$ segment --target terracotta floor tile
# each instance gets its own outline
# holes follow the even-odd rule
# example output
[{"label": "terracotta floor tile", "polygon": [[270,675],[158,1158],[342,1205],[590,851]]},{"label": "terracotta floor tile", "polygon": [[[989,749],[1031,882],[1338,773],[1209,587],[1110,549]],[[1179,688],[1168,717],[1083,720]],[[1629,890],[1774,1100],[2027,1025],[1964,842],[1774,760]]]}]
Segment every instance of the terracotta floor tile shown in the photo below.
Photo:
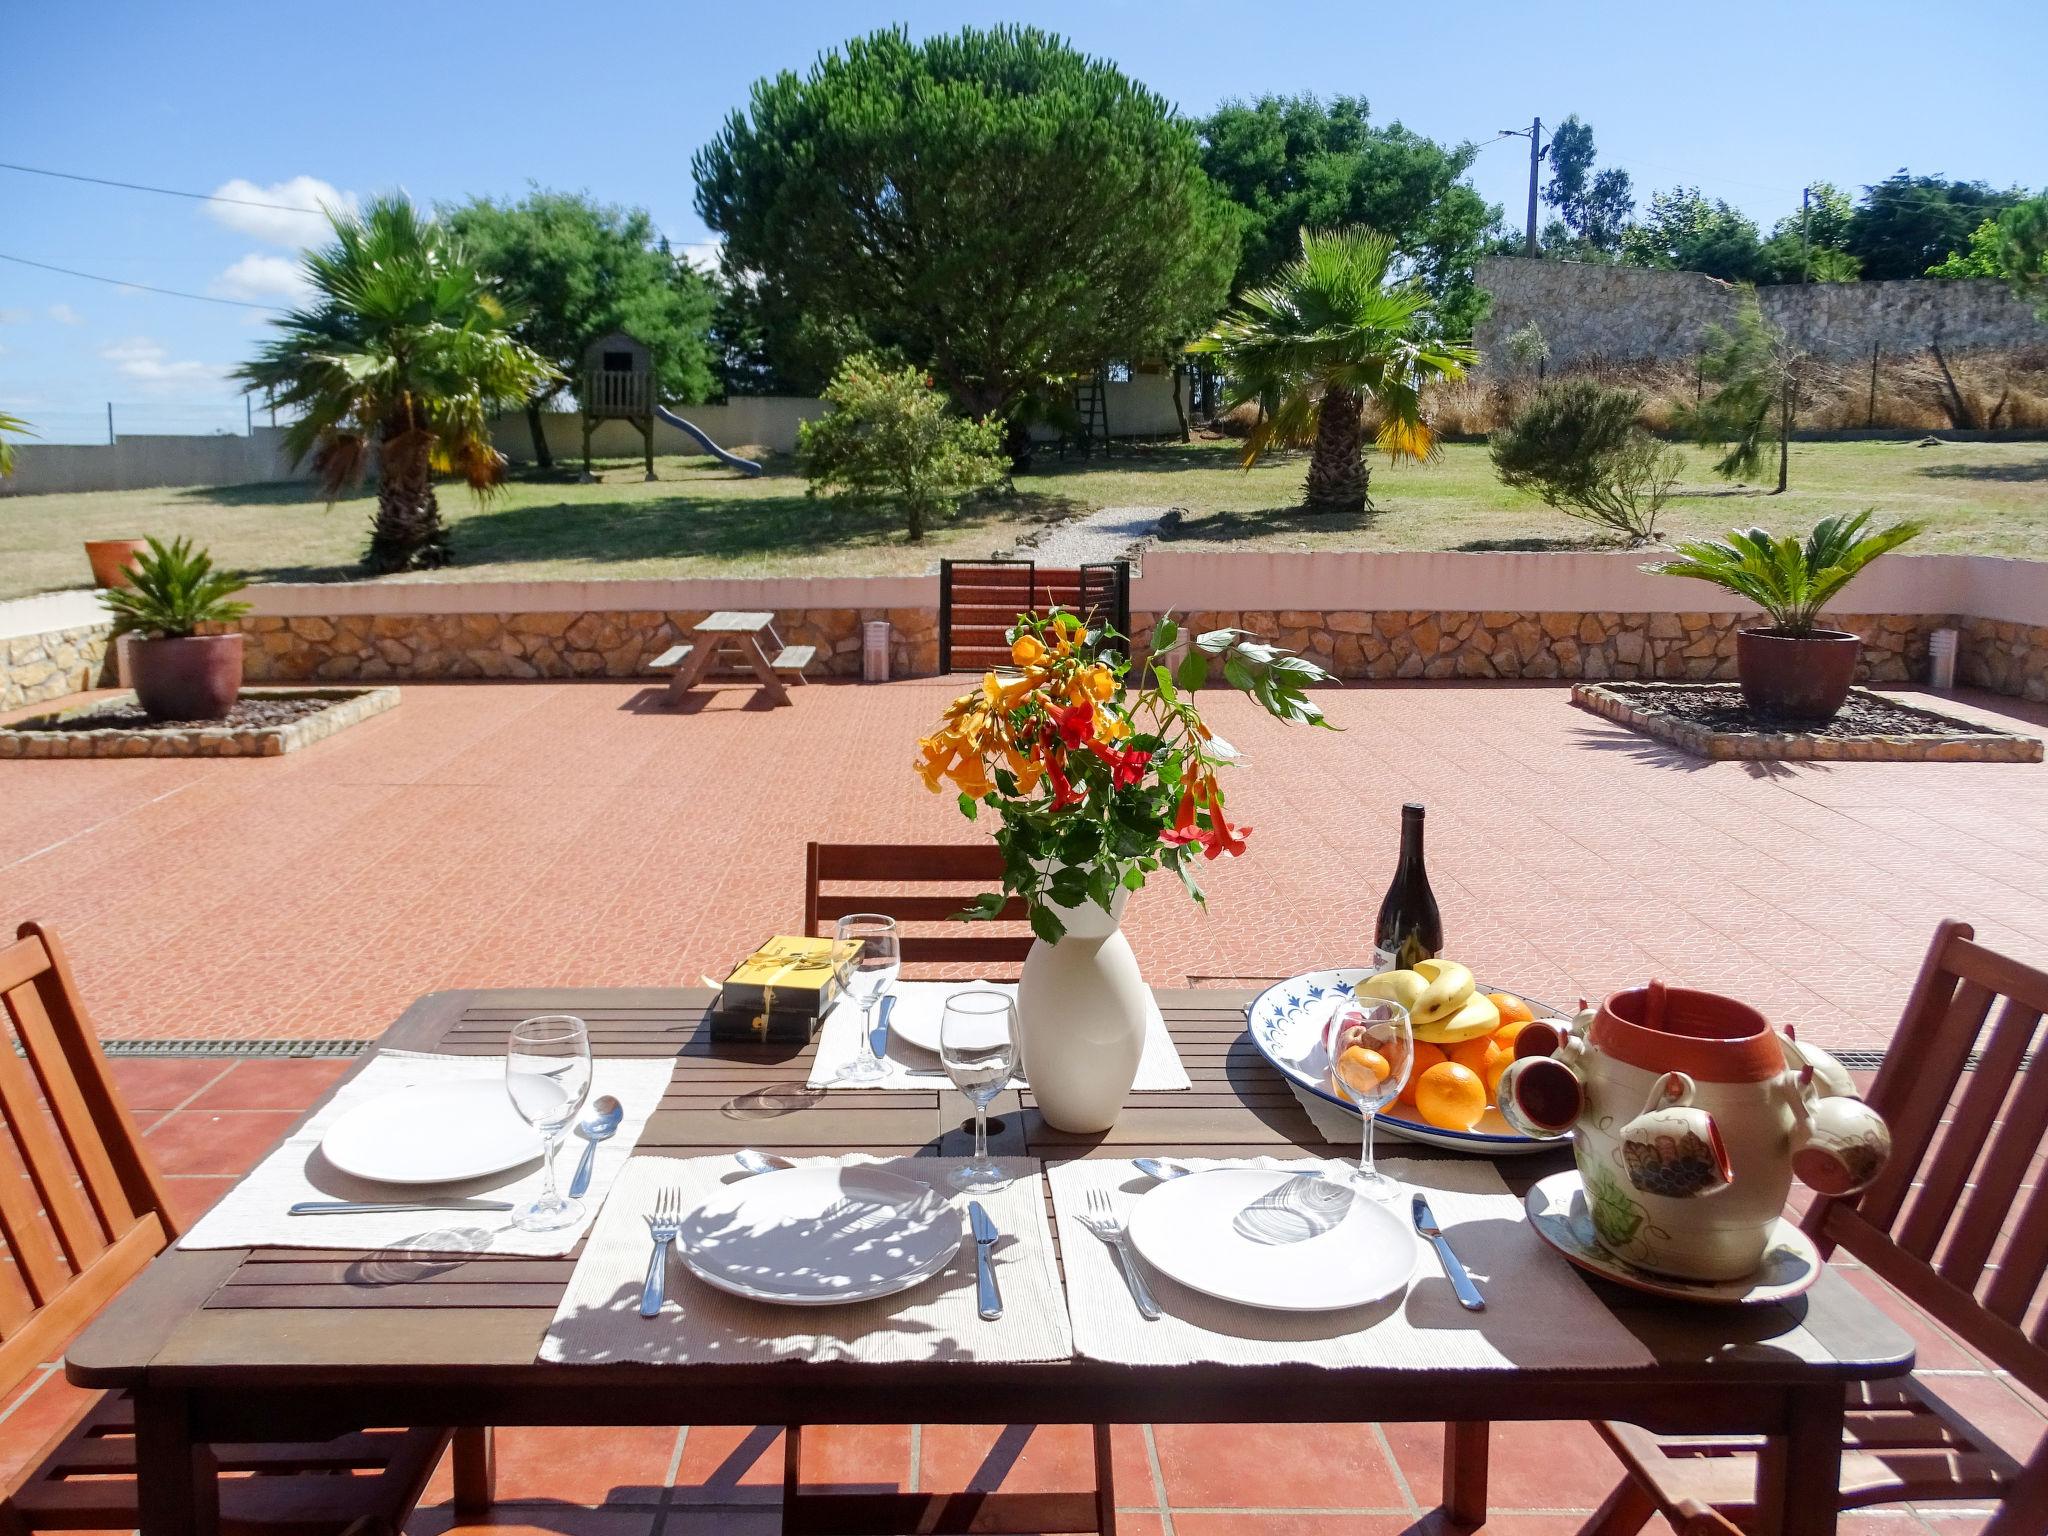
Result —
[{"label": "terracotta floor tile", "polygon": [[[1497,1422],[1491,1426],[1489,1493],[1492,1505],[1504,1510],[1589,1510],[1597,1506],[1622,1476],[1622,1466],[1590,1427],[1580,1422]],[[1383,1428],[1413,1495],[1425,1508],[1434,1504],[1440,1493],[1443,1427],[1426,1423],[1387,1423]]]},{"label": "terracotta floor tile", "polygon": [[[1078,1491],[1094,1487],[1093,1435],[1088,1425],[1027,1425],[993,1426],[926,1425],[921,1429],[919,1488],[926,1491]],[[1151,1466],[1140,1426],[1112,1426],[1112,1471],[1119,1506],[1153,1507],[1156,1501]]]},{"label": "terracotta floor tile", "polygon": [[241,1060],[194,1099],[187,1110],[301,1110],[326,1091],[354,1064],[346,1059],[291,1059],[283,1060]]},{"label": "terracotta floor tile", "polygon": [[807,1488],[833,1487],[845,1491],[907,1489],[912,1488],[911,1435],[909,1426],[820,1426],[805,1427],[802,1437],[801,1482]]},{"label": "terracotta floor tile", "polygon": [[2030,1456],[2048,1429],[2048,1421],[2001,1378],[1987,1375],[1954,1375],[1927,1373],[1918,1377],[1923,1387],[1956,1410],[1974,1426],[2010,1454],[2023,1461]]},{"label": "terracotta floor tile", "polygon": [[0,1482],[30,1464],[50,1439],[98,1396],[98,1392],[70,1385],[59,1371],[50,1373],[8,1405],[5,1417],[0,1419]]},{"label": "terracotta floor tile", "polygon": [[196,1094],[229,1071],[231,1063],[215,1058],[113,1058],[108,1065],[122,1100],[132,1112],[179,1109]]},{"label": "terracotta floor tile", "polygon": [[780,1427],[692,1426],[685,1433],[682,1455],[672,1490],[672,1502],[691,1504],[779,1503],[783,1466],[783,1451]]},{"label": "terracotta floor tile", "polygon": [[238,1176],[171,1176],[166,1179],[166,1187],[170,1197],[172,1215],[183,1228],[188,1228],[239,1181]]},{"label": "terracotta floor tile", "polygon": [[498,1461],[497,1497],[500,1502],[546,1501],[593,1507],[606,1504],[658,1505],[662,1500],[680,1431],[671,1427],[514,1427],[496,1430]]},{"label": "terracotta floor tile", "polygon": [[204,1112],[195,1110],[175,1113],[151,1126],[144,1139],[164,1174],[238,1175],[245,1173],[276,1145],[298,1117],[294,1112],[262,1111]]},{"label": "terracotta floor tile", "polygon": [[[1418,1528],[1409,1515],[1401,1514],[1226,1512],[1191,1513],[1176,1510],[1171,1515],[1176,1536],[1414,1536]],[[1446,1528],[1469,1534],[1470,1527]]]},{"label": "terracotta floor tile", "polygon": [[1169,1506],[1176,1508],[1365,1508],[1402,1509],[1408,1503],[1371,1427],[1359,1425],[1159,1425],[1153,1431]]},{"label": "terracotta floor tile", "polygon": [[466,1532],[490,1532],[494,1536],[653,1536],[660,1513],[654,1509],[629,1510],[580,1508],[569,1503],[494,1508],[485,1521],[456,1524],[451,1506],[421,1506],[404,1525],[405,1536],[460,1536]]}]

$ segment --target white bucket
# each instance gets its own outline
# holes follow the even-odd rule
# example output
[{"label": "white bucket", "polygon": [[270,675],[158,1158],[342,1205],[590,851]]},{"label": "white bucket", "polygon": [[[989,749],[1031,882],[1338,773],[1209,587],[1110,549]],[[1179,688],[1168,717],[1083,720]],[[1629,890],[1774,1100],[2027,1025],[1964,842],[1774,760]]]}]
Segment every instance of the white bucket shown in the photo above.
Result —
[{"label": "white bucket", "polygon": [[890,648],[891,626],[887,620],[876,620],[863,623],[862,670],[863,681],[870,683],[888,682],[890,676]]},{"label": "white bucket", "polygon": [[1929,686],[1934,690],[1947,692],[1954,690],[1958,640],[1958,630],[1945,627],[1932,631],[1929,643]]}]

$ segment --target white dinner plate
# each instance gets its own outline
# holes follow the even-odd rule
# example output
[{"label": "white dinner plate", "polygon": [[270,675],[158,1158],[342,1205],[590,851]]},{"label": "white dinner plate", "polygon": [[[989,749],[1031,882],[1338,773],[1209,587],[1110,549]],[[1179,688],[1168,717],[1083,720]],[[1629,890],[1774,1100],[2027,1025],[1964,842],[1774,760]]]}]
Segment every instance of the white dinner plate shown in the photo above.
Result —
[{"label": "white dinner plate", "polygon": [[947,1267],[964,1236],[961,1214],[944,1195],[922,1182],[859,1165],[801,1167],[750,1177],[713,1197],[685,1217],[677,1243],[685,1266],[714,1287],[751,1299],[787,1305],[812,1306],[846,1304],[890,1295],[913,1287]]},{"label": "white dinner plate", "polygon": [[[1265,989],[1247,1009],[1248,1032],[1259,1051],[1300,1092],[1306,1092],[1356,1118],[1358,1106],[1332,1090],[1322,1034],[1334,1007],[1351,998],[1358,983],[1373,973],[1369,968],[1345,967],[1304,972]],[[1562,1143],[1517,1134],[1491,1106],[1471,1132],[1446,1129],[1424,1123],[1410,1106],[1396,1103],[1378,1113],[1378,1130],[1396,1138],[1490,1157],[1536,1155],[1555,1148]],[[1556,1010],[1525,996],[1539,1017],[1553,1017]],[[1480,990],[1505,990],[1488,985]]]},{"label": "white dinner plate", "polygon": [[361,1104],[338,1118],[324,1135],[320,1148],[329,1162],[342,1171],[364,1179],[393,1184],[444,1184],[479,1178],[537,1160],[541,1151],[538,1134],[514,1110],[502,1080],[495,1078],[421,1085],[400,1089]]},{"label": "white dinner plate", "polygon": [[1215,1169],[1171,1180],[1153,1188],[1137,1201],[1129,1220],[1129,1236],[1147,1262],[1183,1285],[1213,1297],[1263,1309],[1305,1312],[1343,1310],[1382,1300],[1406,1288],[1417,1259],[1417,1241],[1402,1220],[1385,1207],[1361,1197],[1340,1179],[1311,1177],[1279,1170]]},{"label": "white dinner plate", "polygon": [[946,1002],[955,994],[967,991],[999,991],[1015,997],[1015,984],[977,982],[958,983],[900,983],[883,1001],[889,1035],[933,1057],[940,1054],[942,1026]]}]

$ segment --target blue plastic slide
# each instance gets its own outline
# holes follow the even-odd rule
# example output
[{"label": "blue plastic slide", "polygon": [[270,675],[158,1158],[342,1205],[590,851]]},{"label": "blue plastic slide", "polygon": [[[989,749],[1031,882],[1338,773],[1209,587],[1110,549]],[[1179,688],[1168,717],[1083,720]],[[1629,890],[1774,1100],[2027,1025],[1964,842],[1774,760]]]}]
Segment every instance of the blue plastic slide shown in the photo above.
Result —
[{"label": "blue plastic slide", "polygon": [[706,452],[724,464],[750,475],[758,476],[765,472],[759,463],[728,453],[691,422],[656,404],[654,410],[660,418],[688,435],[701,445]]}]

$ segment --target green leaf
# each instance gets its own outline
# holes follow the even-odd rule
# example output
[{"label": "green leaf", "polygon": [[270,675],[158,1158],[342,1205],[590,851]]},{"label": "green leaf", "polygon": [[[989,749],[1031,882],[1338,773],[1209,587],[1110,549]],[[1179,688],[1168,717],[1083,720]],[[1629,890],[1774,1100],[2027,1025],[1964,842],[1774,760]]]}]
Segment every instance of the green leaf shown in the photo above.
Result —
[{"label": "green leaf", "polygon": [[1041,905],[1035,905],[1030,909],[1029,922],[1035,935],[1049,944],[1058,943],[1065,935],[1064,923],[1048,908]]},{"label": "green leaf", "polygon": [[957,803],[962,814],[971,821],[977,819],[978,813],[978,804],[975,797],[963,791],[957,798]]},{"label": "green leaf", "polygon": [[1207,682],[1210,662],[1208,654],[1199,648],[1191,648],[1182,659],[1178,671],[1177,681],[1182,689],[1189,692],[1199,692]]},{"label": "green leaf", "polygon": [[1162,654],[1171,648],[1178,638],[1179,628],[1169,613],[1162,613],[1155,624],[1149,647],[1150,652],[1154,655]]},{"label": "green leaf", "polygon": [[1136,891],[1142,889],[1146,882],[1145,860],[1126,871],[1120,883],[1126,890]]},{"label": "green leaf", "polygon": [[1153,671],[1159,692],[1170,705],[1178,702],[1178,696],[1175,690],[1174,681],[1165,665],[1154,665]]}]

